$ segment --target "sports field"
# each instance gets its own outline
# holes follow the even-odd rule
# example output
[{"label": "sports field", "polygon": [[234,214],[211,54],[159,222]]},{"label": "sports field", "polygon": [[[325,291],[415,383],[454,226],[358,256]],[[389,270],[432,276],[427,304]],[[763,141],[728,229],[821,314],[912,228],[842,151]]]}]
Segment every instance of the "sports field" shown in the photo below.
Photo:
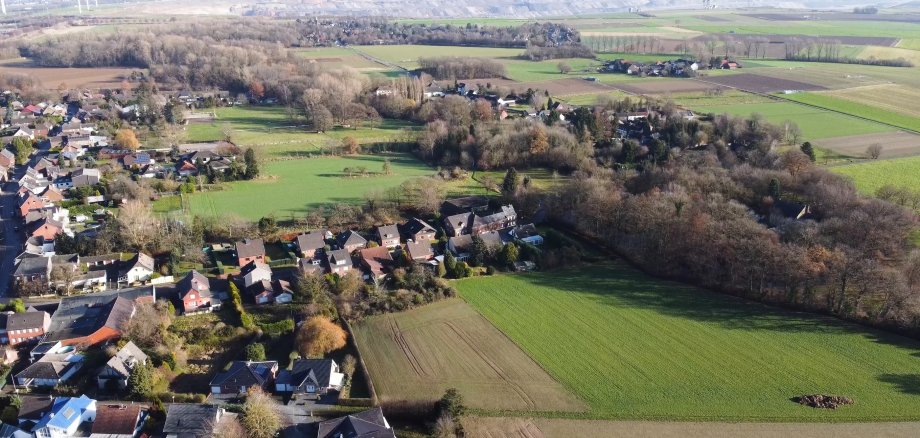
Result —
[{"label": "sports field", "polygon": [[863,192],[870,195],[875,194],[878,189],[886,185],[900,186],[915,189],[920,188],[920,156],[883,160],[870,161],[854,164],[832,167],[831,171],[851,178],[858,189]]},{"label": "sports field", "polygon": [[[776,309],[675,283],[656,280],[624,265],[614,263],[542,273],[485,277],[457,281],[460,295],[558,379],[591,405],[593,418],[693,420],[770,421],[856,421],[920,419],[920,374],[917,367],[920,342],[828,318]],[[853,398],[856,404],[832,411],[803,407],[789,398],[813,393],[843,395]]]},{"label": "sports field", "polygon": [[433,400],[439,398],[447,388],[454,387],[461,391],[468,406],[479,409],[499,410],[554,411],[582,411],[587,407],[552,378],[518,347],[467,304],[458,299],[450,299],[404,312],[374,316],[354,325],[354,331],[357,344],[366,363],[378,394],[382,401],[405,400]]},{"label": "sports field", "polygon": [[[330,157],[276,161],[267,163],[262,166],[260,179],[253,181],[239,181],[226,184],[224,190],[192,194],[188,196],[190,213],[203,216],[235,215],[254,221],[273,213],[279,220],[302,216],[312,208],[331,203],[354,203],[362,201],[364,195],[369,192],[397,186],[407,179],[433,174],[433,170],[422,163],[407,155]],[[347,176],[342,170],[363,167],[367,169],[369,176]],[[393,170],[391,175],[380,175],[384,161],[389,156]]]}]

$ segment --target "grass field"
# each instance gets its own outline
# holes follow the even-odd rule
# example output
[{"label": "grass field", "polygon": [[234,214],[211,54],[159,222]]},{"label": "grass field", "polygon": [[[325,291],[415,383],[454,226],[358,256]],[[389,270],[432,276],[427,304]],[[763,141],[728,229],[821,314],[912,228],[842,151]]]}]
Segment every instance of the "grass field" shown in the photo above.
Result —
[{"label": "grass field", "polygon": [[[780,310],[679,284],[654,279],[619,263],[540,273],[475,278],[456,282],[462,296],[554,376],[591,405],[591,417],[631,419],[766,421],[828,421],[917,420],[920,416],[920,372],[917,368],[920,344],[905,338],[814,315]],[[856,404],[833,411],[808,408],[791,401],[790,397],[814,393],[852,396]]]},{"label": "grass field", "polygon": [[296,157],[318,152],[340,144],[343,137],[352,136],[362,143],[386,142],[404,136],[407,131],[420,128],[408,122],[398,120],[386,119],[375,126],[363,126],[356,129],[338,127],[324,133],[309,132],[302,126],[295,125],[288,118],[283,107],[275,107],[244,106],[217,108],[214,112],[218,118],[212,123],[188,124],[186,134],[188,141],[193,142],[215,141],[224,138],[224,127],[230,127],[232,141],[243,147],[253,147],[262,159],[270,160],[274,159]]},{"label": "grass field", "polygon": [[858,87],[831,91],[822,93],[857,103],[895,112],[920,119],[920,89],[911,86],[887,84],[881,85]]},{"label": "grass field", "polygon": [[760,114],[766,120],[775,124],[781,124],[788,120],[796,123],[802,131],[805,140],[809,140],[852,135],[894,131],[894,128],[844,115],[796,104],[792,102],[762,101],[756,103],[708,104],[700,102],[690,108],[699,112],[709,112],[717,114],[725,113],[737,116],[747,117],[755,113]]},{"label": "grass field", "polygon": [[872,195],[881,187],[887,185],[902,186],[917,189],[920,178],[920,157],[908,157],[896,159],[872,161],[842,166],[831,167],[830,171],[849,177],[861,192]]},{"label": "grass field", "polygon": [[552,378],[519,348],[467,304],[457,299],[443,301],[405,312],[370,317],[354,326],[356,342],[367,365],[379,397],[383,400],[431,400],[439,398],[447,388],[454,387],[461,391],[466,405],[473,408],[493,410],[564,411],[581,411],[587,407]]},{"label": "grass field", "polygon": [[[266,163],[261,170],[263,177],[255,181],[241,181],[228,183],[225,190],[192,194],[188,196],[190,213],[203,216],[234,214],[246,219],[255,220],[274,213],[279,220],[303,216],[307,211],[318,206],[330,203],[360,202],[366,193],[396,186],[410,178],[432,174],[433,170],[415,159],[404,155],[391,155],[392,174],[387,176],[379,174],[386,156],[333,157],[287,160]],[[347,167],[365,167],[372,175],[365,177],[347,177],[342,170]]]},{"label": "grass field", "polygon": [[820,107],[880,122],[915,131],[920,131],[920,118],[881,108],[871,106],[863,102],[855,102],[829,95],[817,93],[798,93],[782,96],[786,99]]}]

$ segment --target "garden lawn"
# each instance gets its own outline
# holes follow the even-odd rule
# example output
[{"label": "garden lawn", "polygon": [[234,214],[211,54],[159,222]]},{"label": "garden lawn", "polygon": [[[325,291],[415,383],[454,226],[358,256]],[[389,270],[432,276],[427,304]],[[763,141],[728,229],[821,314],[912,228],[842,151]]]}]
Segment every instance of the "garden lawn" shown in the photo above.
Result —
[{"label": "garden lawn", "polygon": [[920,131],[920,118],[886,109],[871,106],[863,102],[856,102],[824,94],[814,93],[799,93],[784,96],[782,97],[794,101],[813,105],[848,114],[915,131]]},{"label": "garden lawn", "polygon": [[[366,193],[397,186],[407,179],[433,174],[433,170],[409,155],[387,155],[313,158],[269,162],[262,166],[260,179],[253,181],[240,181],[227,183],[224,190],[199,193],[188,195],[190,211],[194,215],[211,216],[233,214],[249,220],[255,220],[273,214],[280,220],[302,216],[312,208],[333,203],[359,203]],[[348,177],[342,170],[348,168],[366,167],[370,175],[365,177]],[[392,175],[380,175],[385,158],[391,159]]]},{"label": "garden lawn", "polygon": [[[826,421],[917,420],[920,414],[920,343],[906,338],[815,315],[782,310],[671,282],[654,279],[622,264],[611,263],[549,272],[483,277],[462,280],[455,283],[462,297],[533,357],[546,370],[592,406],[590,417],[632,419],[763,421]],[[791,402],[792,397],[813,393],[849,396],[856,404],[833,410],[818,410]]]},{"label": "garden lawn", "polygon": [[874,195],[878,189],[886,185],[905,187],[917,190],[918,186],[918,175],[920,175],[920,156],[886,160],[878,160],[839,166],[829,168],[832,172],[846,176],[852,179],[857,188],[862,192],[869,195]]}]

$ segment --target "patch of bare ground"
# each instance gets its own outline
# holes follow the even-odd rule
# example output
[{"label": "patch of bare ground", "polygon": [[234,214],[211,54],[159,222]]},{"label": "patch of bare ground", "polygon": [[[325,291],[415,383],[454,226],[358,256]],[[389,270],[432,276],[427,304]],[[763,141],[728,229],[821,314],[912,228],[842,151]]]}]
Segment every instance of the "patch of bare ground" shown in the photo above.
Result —
[{"label": "patch of bare ground", "polygon": [[816,140],[814,144],[823,148],[828,149],[845,156],[861,157],[865,156],[868,147],[875,144],[881,145],[883,149],[880,158],[897,158],[920,155],[920,135],[900,131],[898,132],[857,135]]},{"label": "patch of bare ground", "polygon": [[705,82],[717,84],[733,88],[761,93],[769,93],[787,90],[814,91],[828,89],[819,85],[787,79],[766,76],[748,73],[740,73],[738,74],[719,76],[711,76],[706,78]]},{"label": "patch of bare ground", "polygon": [[462,420],[467,437],[497,438],[501,437],[524,438],[565,438],[576,436],[583,438],[705,438],[718,437],[785,438],[797,436],[806,436],[812,438],[859,438],[866,437],[887,438],[916,437],[920,426],[919,422],[895,423],[741,423],[620,421],[535,418],[480,417],[469,417]]},{"label": "patch of bare ground", "polygon": [[613,85],[614,87],[630,93],[638,94],[659,95],[674,93],[687,93],[700,92],[726,87],[688,79],[666,78],[648,78],[647,80],[639,82],[621,83],[617,83]]},{"label": "patch of bare ground", "polygon": [[57,89],[62,84],[67,88],[88,88],[92,89],[117,88],[125,78],[129,77],[132,71],[137,71],[143,69],[115,68],[71,68],[39,67],[28,61],[18,60],[0,63],[0,74],[13,74],[30,76],[40,81],[42,86],[48,89]]}]

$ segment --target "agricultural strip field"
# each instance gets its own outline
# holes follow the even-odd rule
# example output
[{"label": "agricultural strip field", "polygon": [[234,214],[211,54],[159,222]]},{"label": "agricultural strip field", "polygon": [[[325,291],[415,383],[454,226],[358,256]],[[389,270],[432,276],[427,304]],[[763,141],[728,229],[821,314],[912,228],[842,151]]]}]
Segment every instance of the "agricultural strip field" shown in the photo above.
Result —
[{"label": "agricultural strip field", "polygon": [[461,393],[467,406],[478,409],[495,410],[580,412],[587,407],[551,377],[532,359],[467,304],[458,299],[450,299],[403,312],[370,317],[354,325],[355,340],[365,361],[377,392],[382,401],[407,400],[434,400],[440,397],[447,388],[456,387]]},{"label": "agricultural strip field", "polygon": [[375,126],[364,126],[357,129],[338,128],[322,133],[309,132],[303,127],[295,124],[288,119],[284,108],[276,107],[243,106],[218,108],[212,111],[217,117],[213,122],[199,123],[191,123],[187,126],[186,135],[189,142],[204,142],[224,139],[224,130],[229,130],[233,142],[242,147],[253,147],[263,160],[283,159],[321,152],[333,146],[339,146],[343,137],[352,136],[360,143],[388,142],[396,138],[404,137],[407,132],[419,127],[403,121],[386,119]]},{"label": "agricultural strip field", "polygon": [[67,88],[87,88],[91,89],[112,88],[118,88],[123,80],[131,75],[131,71],[144,71],[144,69],[114,68],[62,68],[40,67],[33,65],[30,61],[23,59],[0,61],[0,74],[23,75],[37,79],[45,89],[56,90],[62,83]]},{"label": "agricultural strip field", "polygon": [[871,106],[864,103],[859,103],[850,101],[830,95],[815,93],[797,93],[781,96],[785,99],[819,107],[863,118],[880,122],[915,131],[920,131],[920,118],[877,107]]},{"label": "agricultural strip field", "polygon": [[833,172],[851,178],[861,192],[871,195],[875,194],[878,189],[886,185],[892,185],[917,189],[920,181],[920,156],[886,160],[879,160],[847,165],[837,166],[828,168]]},{"label": "agricultural strip field", "polygon": [[918,422],[824,424],[804,423],[732,423],[698,422],[658,422],[636,421],[583,420],[556,418],[466,417],[462,423],[468,436],[491,438],[507,437],[528,438],[571,438],[573,430],[578,430],[578,436],[584,438],[628,437],[655,438],[699,438],[722,437],[772,438],[784,438],[802,436],[813,438],[823,438],[904,437],[913,436],[920,427]]},{"label": "agricultural strip field", "polygon": [[920,119],[920,89],[910,86],[887,84],[881,85],[858,87],[823,92],[821,93],[857,103],[903,114]]},{"label": "agricultural strip field", "polygon": [[[433,170],[409,155],[386,155],[340,157],[328,157],[275,161],[264,164],[261,169],[262,177],[258,180],[226,183],[225,190],[188,194],[190,214],[203,216],[235,215],[253,221],[274,213],[279,220],[302,216],[312,208],[331,203],[359,203],[365,194],[372,191],[380,191],[397,186],[408,179],[433,174]],[[370,176],[348,176],[343,169],[365,167]],[[391,159],[392,175],[380,174],[385,158]]]},{"label": "agricultural strip field", "polygon": [[785,90],[821,90],[826,88],[823,86],[787,79],[758,75],[749,73],[740,73],[742,74],[710,76],[699,80],[705,83],[711,88],[713,84],[749,91],[760,93],[768,93],[777,92]]},{"label": "agricultural strip field", "polygon": [[785,121],[791,121],[797,124],[802,131],[804,139],[811,140],[854,135],[896,131],[895,128],[816,108],[809,107],[790,102],[772,101],[765,99],[759,103],[725,104],[704,104],[702,100],[690,109],[699,112],[708,112],[718,114],[724,113],[737,116],[748,117],[755,113],[763,116],[765,120],[781,126]]},{"label": "agricultural strip field", "polygon": [[[710,292],[682,284],[654,279],[618,262],[549,272],[464,279],[456,283],[462,297],[507,335],[542,366],[590,405],[590,418],[635,419],[822,422],[920,420],[920,374],[917,369],[920,343],[903,337],[812,314],[787,311]],[[791,401],[791,397],[819,393],[853,397],[855,404],[835,410],[817,410]]]},{"label": "agricultural strip field", "polygon": [[865,157],[868,147],[875,144],[883,146],[880,158],[895,158],[920,155],[920,135],[902,131],[897,132],[861,135],[821,139],[814,142],[816,146],[833,151],[841,155],[852,157]]}]

